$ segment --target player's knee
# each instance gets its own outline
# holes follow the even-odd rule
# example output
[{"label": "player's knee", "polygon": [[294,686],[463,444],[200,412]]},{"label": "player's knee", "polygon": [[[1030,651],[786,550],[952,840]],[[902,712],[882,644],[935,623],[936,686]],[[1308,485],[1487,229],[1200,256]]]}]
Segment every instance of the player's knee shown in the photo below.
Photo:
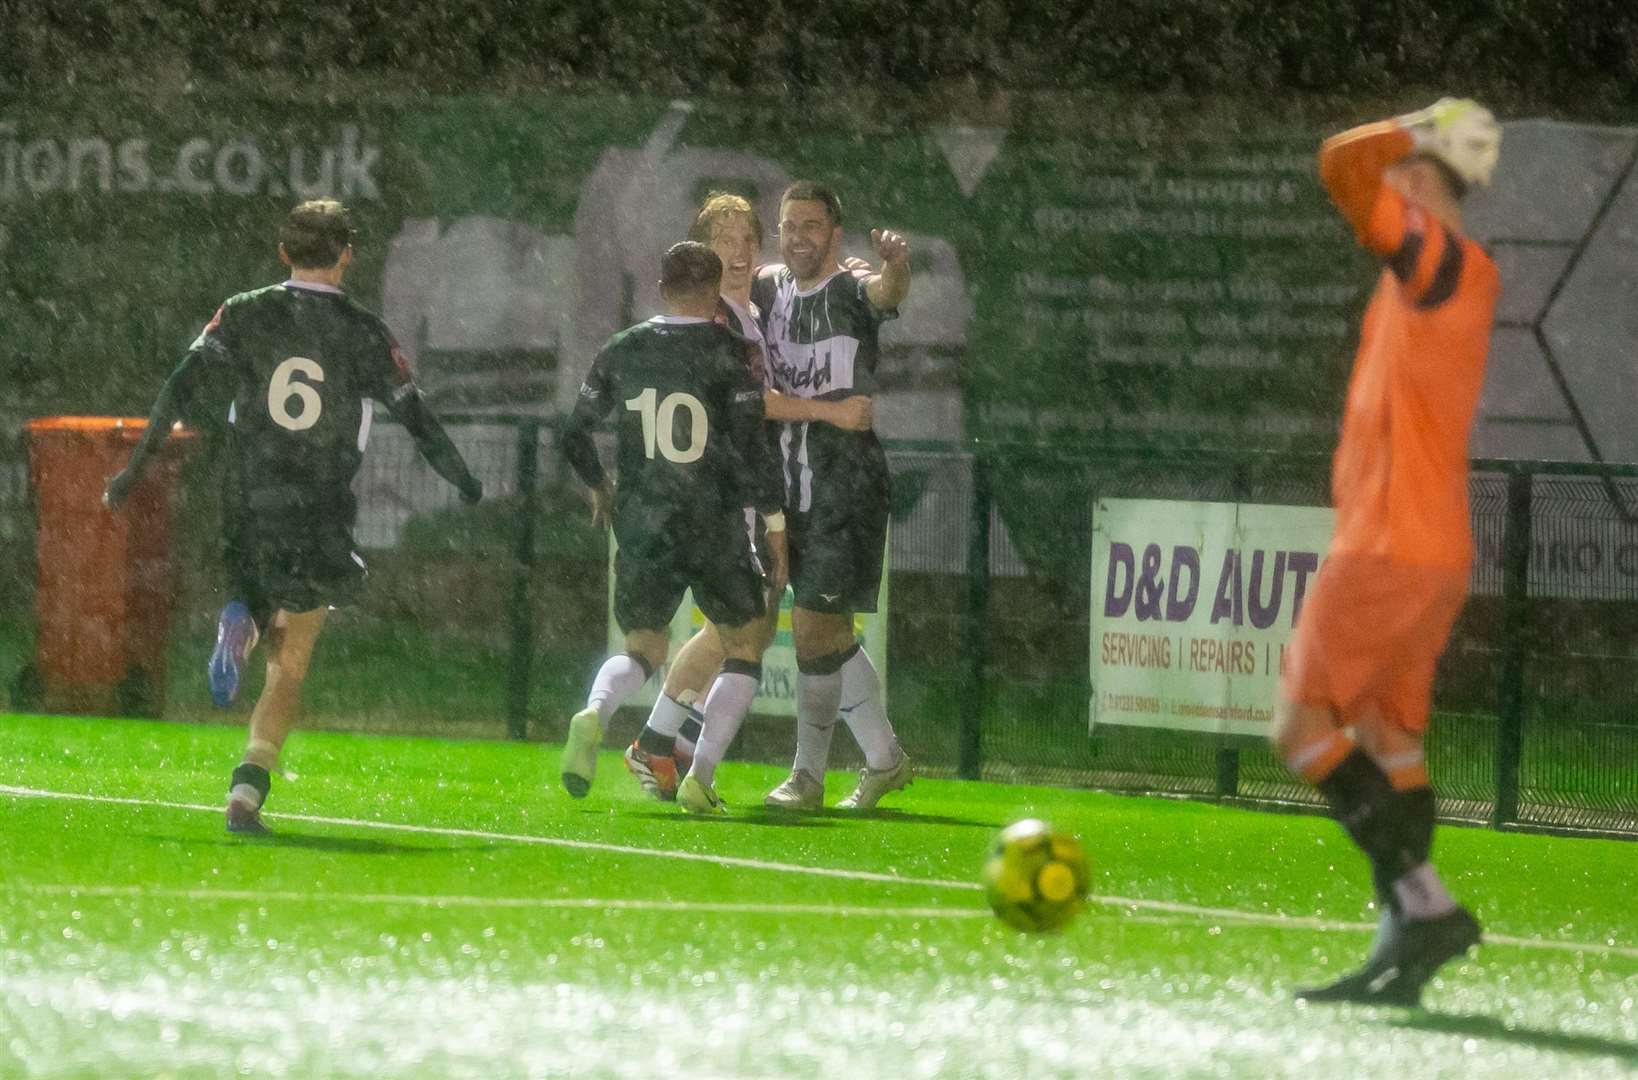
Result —
[{"label": "player's knee", "polygon": [[277,681],[287,684],[300,684],[305,680],[309,665],[305,659],[275,657],[269,660],[267,667],[269,683]]},{"label": "player's knee", "polygon": [[762,623],[756,629],[756,649],[759,656],[767,650],[772,644],[777,632],[777,627]]},{"label": "player's knee", "polygon": [[1282,698],[1277,701],[1268,735],[1271,744],[1282,757],[1288,757],[1302,748],[1316,737],[1324,734],[1329,725],[1316,721],[1324,719],[1324,711]]},{"label": "player's knee", "polygon": [[850,615],[835,615],[826,613],[804,612],[805,618],[793,618],[793,644],[799,659],[813,659],[834,654],[853,645],[852,620]]},{"label": "player's knee", "polygon": [[665,664],[669,654],[669,634],[664,631],[641,630],[631,632],[626,635],[624,651],[640,658],[647,663],[651,671],[657,671]]},{"label": "player's knee", "polygon": [[733,627],[718,627],[718,636],[722,646],[725,659],[731,659],[742,662],[755,662],[760,660],[763,650],[764,631],[760,619],[750,623]]},{"label": "player's knee", "polygon": [[1423,737],[1421,733],[1407,728],[1381,707],[1360,710],[1358,715],[1350,717],[1356,740],[1366,752],[1379,759],[1413,754],[1420,755],[1423,751]]}]

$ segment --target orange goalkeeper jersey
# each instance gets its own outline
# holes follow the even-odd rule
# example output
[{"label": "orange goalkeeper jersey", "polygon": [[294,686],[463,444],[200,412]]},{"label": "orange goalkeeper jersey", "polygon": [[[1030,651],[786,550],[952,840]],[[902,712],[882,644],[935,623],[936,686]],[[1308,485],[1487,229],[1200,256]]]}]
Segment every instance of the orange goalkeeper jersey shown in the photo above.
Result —
[{"label": "orange goalkeeper jersey", "polygon": [[1361,244],[1385,264],[1365,314],[1331,478],[1337,517],[1331,550],[1384,556],[1413,565],[1466,568],[1472,560],[1472,543],[1467,490],[1469,436],[1480,393],[1500,278],[1494,263],[1480,247],[1383,183],[1384,170],[1412,150],[1410,134],[1390,122],[1357,128],[1327,140],[1319,154],[1319,173],[1330,195],[1354,229]]}]

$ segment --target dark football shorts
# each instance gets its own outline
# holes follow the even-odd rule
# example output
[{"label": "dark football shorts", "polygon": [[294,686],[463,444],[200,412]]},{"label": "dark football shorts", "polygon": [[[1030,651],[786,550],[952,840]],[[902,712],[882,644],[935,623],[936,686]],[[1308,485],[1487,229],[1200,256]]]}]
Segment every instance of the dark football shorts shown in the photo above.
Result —
[{"label": "dark football shorts", "polygon": [[616,529],[618,544],[615,557],[614,614],[621,631],[662,630],[668,627],[686,591],[692,589],[694,601],[706,618],[720,626],[734,627],[747,624],[766,613],[764,574],[752,548],[752,535],[742,512],[693,517],[685,524],[634,534]]},{"label": "dark football shorts", "polygon": [[881,498],[863,498],[854,503],[819,508],[807,513],[788,513],[790,574],[795,606],[822,613],[865,613],[876,612],[884,562],[890,510],[884,492]]},{"label": "dark football shorts", "polygon": [[278,610],[298,613],[355,602],[366,579],[366,566],[355,550],[350,526],[337,518],[234,510],[225,515],[224,552],[229,587],[235,597],[244,601],[263,628]]}]

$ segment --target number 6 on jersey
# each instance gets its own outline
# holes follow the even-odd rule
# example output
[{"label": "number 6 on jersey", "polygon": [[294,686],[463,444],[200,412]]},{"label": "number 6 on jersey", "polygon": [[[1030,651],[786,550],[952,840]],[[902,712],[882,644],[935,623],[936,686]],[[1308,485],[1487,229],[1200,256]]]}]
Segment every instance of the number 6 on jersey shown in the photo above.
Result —
[{"label": "number 6 on jersey", "polygon": [[[322,401],[316,389],[307,383],[292,380],[297,373],[318,384],[324,381],[323,367],[310,358],[296,356],[288,358],[279,364],[272,375],[268,389],[268,409],[273,420],[281,427],[294,432],[307,430],[317,424],[322,411]],[[292,397],[300,404],[294,415],[288,410]]]},{"label": "number 6 on jersey", "polygon": [[[657,449],[662,458],[676,464],[688,464],[699,460],[704,455],[708,433],[706,408],[697,398],[686,392],[673,392],[656,405],[657,391],[651,387],[642,391],[639,395],[624,402],[626,409],[640,413],[642,423],[645,457],[653,460]],[[685,408],[689,411],[690,441],[686,449],[677,447],[675,439],[676,415],[678,408]]]}]

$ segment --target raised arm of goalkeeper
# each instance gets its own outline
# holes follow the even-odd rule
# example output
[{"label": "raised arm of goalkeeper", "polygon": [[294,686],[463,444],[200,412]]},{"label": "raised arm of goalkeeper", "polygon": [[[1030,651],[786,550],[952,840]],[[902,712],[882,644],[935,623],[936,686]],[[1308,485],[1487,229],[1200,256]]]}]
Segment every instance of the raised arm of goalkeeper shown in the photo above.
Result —
[{"label": "raised arm of goalkeeper", "polygon": [[1442,164],[1454,181],[1459,195],[1471,184],[1488,185],[1496,164],[1501,131],[1490,111],[1472,100],[1443,98],[1428,108],[1392,119],[1361,125],[1326,139],[1318,154],[1318,174],[1332,200],[1351,225],[1361,245],[1380,257],[1388,257],[1398,248],[1403,230],[1403,202],[1384,181],[1389,168],[1413,154],[1423,154]]}]

